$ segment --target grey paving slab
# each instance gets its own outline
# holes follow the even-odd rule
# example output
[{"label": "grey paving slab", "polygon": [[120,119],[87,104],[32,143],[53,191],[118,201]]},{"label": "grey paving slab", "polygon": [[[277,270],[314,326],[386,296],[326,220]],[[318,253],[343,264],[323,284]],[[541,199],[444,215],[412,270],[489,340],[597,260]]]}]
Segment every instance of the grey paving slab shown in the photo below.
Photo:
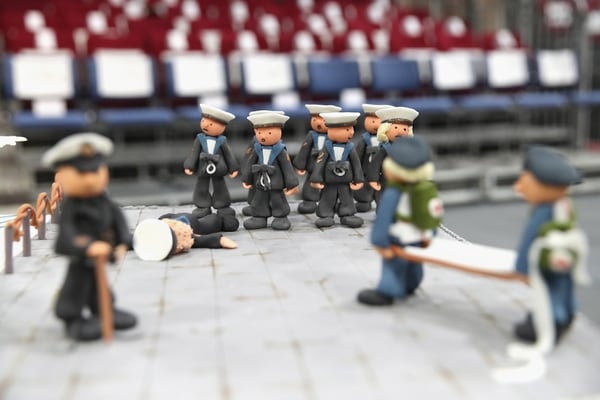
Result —
[{"label": "grey paving slab", "polygon": [[[291,214],[293,228],[289,232],[241,230],[227,234],[240,244],[237,250],[196,249],[162,262],[145,262],[130,251],[122,263],[109,269],[109,278],[120,306],[136,311],[140,322],[135,331],[116,333],[113,343],[74,344],[65,338],[62,326],[54,316],[51,308],[65,271],[66,259],[52,255],[52,227],[47,241],[35,241],[32,258],[15,257],[15,275],[0,275],[0,399],[210,399],[227,400],[250,399],[395,399],[399,398],[452,399],[574,399],[600,395],[600,328],[583,314],[579,315],[573,330],[556,351],[547,357],[547,375],[531,384],[499,384],[491,378],[493,369],[517,364],[506,356],[505,347],[511,340],[511,325],[526,313],[530,293],[525,285],[472,276],[427,265],[424,283],[415,296],[385,309],[369,309],[354,301],[358,290],[372,286],[378,281],[380,260],[367,241],[374,213],[365,214],[365,226],[353,230],[338,225],[321,231],[314,226],[315,217]],[[173,211],[189,211],[193,207],[124,207],[131,229],[142,220]],[[239,214],[243,204],[234,205]]]}]

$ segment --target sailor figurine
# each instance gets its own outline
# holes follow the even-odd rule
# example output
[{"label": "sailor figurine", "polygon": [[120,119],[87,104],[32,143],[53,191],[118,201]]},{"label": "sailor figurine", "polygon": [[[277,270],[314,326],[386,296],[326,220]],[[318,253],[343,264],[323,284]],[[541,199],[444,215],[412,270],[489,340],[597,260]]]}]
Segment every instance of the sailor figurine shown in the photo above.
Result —
[{"label": "sailor figurine", "polygon": [[374,289],[363,289],[358,296],[358,302],[371,306],[391,305],[395,299],[401,299],[414,293],[423,280],[423,267],[421,263],[411,262],[396,255],[394,248],[409,245],[427,247],[441,221],[443,207],[434,184],[429,180],[433,177],[434,168],[430,146],[421,138],[411,137],[402,137],[388,147],[388,156],[383,163],[383,171],[386,181],[386,186],[380,199],[376,216],[371,233],[371,242],[382,257],[382,271],[378,286]]},{"label": "sailor figurine", "polygon": [[292,225],[287,217],[291,211],[286,196],[294,194],[298,192],[299,181],[285,146],[281,140],[283,127],[289,116],[274,112],[264,112],[250,115],[246,118],[253,124],[255,135],[255,141],[252,152],[248,156],[242,172],[242,184],[245,189],[255,189],[250,205],[252,217],[244,221],[244,227],[248,230],[266,228],[268,217],[274,217],[270,228],[277,230],[288,230]]},{"label": "sailor figurine", "polygon": [[[389,105],[377,104],[363,104],[362,107],[364,114],[364,122],[365,132],[355,140],[355,149],[360,160],[364,174],[368,169],[374,155],[379,149],[379,140],[377,136],[378,129],[381,123],[381,118],[375,113],[380,109],[393,107]],[[358,212],[366,212],[370,210],[372,201],[379,198],[381,191],[374,191],[370,185],[364,185],[361,189],[353,192],[354,198],[356,202],[356,207]]]},{"label": "sailor figurine", "polygon": [[378,192],[381,191],[384,180],[382,172],[382,165],[391,145],[398,137],[413,136],[413,122],[419,113],[415,109],[404,107],[392,107],[390,108],[384,108],[376,111],[376,115],[381,119],[381,125],[379,126],[377,136],[380,142],[379,149],[373,156],[368,168],[365,172],[367,182],[371,188]]},{"label": "sailor figurine", "polygon": [[[98,257],[117,262],[131,246],[131,235],[125,218],[121,210],[105,193],[109,180],[108,168],[104,158],[112,153],[113,145],[109,139],[94,133],[82,133],[69,136],[61,140],[44,154],[42,164],[56,169],[56,181],[60,186],[64,195],[58,234],[55,245],[56,254],[69,256],[69,264],[66,277],[58,295],[55,310],[57,317],[64,321],[68,336],[78,341],[98,340],[102,333],[99,315],[98,288],[95,271],[95,263]],[[113,303],[113,319],[114,329],[123,330],[133,328],[137,322],[137,318],[131,313],[114,307],[114,297],[111,292]]]},{"label": "sailor figurine", "polygon": [[543,146],[531,146],[526,153],[522,172],[514,186],[515,191],[532,206],[529,219],[523,231],[517,253],[516,271],[527,276],[534,293],[539,285],[543,295],[534,302],[533,315],[529,313],[523,322],[515,326],[515,334],[519,339],[529,342],[536,342],[540,336],[540,332],[551,332],[549,339],[553,344],[557,343],[573,322],[576,311],[574,283],[585,283],[589,280],[585,264],[586,242],[582,232],[577,228],[574,211],[568,195],[569,185],[581,183],[582,177],[562,154],[551,148]]},{"label": "sailor figurine", "polygon": [[[223,216],[216,214],[212,214],[199,218],[190,213],[169,213],[161,216],[157,219],[147,219],[139,223],[133,234],[133,249],[140,259],[147,261],[161,261],[172,255],[186,252],[193,248],[223,248],[230,249],[237,248],[237,244],[232,240],[218,232],[236,230],[239,224],[235,216]],[[236,222],[231,226],[227,226],[227,222],[231,222],[231,218]]]},{"label": "sailor figurine", "polygon": [[321,192],[316,212],[318,218],[315,225],[320,228],[334,226],[334,216],[337,211],[341,224],[354,228],[360,227],[363,223],[362,218],[356,216],[356,210],[351,191],[360,189],[364,184],[364,177],[360,162],[351,140],[354,134],[354,126],[360,114],[353,112],[334,112],[321,114],[327,127],[327,137],[324,147],[318,154],[314,169],[310,179],[311,186],[322,191]]},{"label": "sailor figurine", "polygon": [[[224,179],[227,174],[232,178],[237,177],[239,170],[239,165],[227,142],[224,132],[228,123],[235,118],[233,114],[205,104],[201,104],[202,118],[200,122],[201,132],[196,135],[191,152],[184,162],[184,171],[186,175],[198,174],[193,196],[193,201],[197,208],[192,213],[198,217],[202,217],[211,213],[211,207],[215,208],[218,214],[227,215],[235,215],[234,210],[230,207],[231,203],[230,195]],[[209,190],[211,182],[213,189],[212,196]]]},{"label": "sailor figurine", "polygon": [[330,112],[337,112],[341,111],[341,107],[331,105],[305,104],[311,116],[310,124],[311,128],[305,138],[298,152],[293,160],[293,164],[299,175],[303,176],[308,172],[307,178],[304,183],[301,193],[302,200],[298,206],[298,212],[302,214],[309,214],[315,212],[320,193],[318,189],[311,187],[309,179],[314,167],[315,161],[320,150],[322,149],[327,137],[327,130],[324,120],[320,114]]}]

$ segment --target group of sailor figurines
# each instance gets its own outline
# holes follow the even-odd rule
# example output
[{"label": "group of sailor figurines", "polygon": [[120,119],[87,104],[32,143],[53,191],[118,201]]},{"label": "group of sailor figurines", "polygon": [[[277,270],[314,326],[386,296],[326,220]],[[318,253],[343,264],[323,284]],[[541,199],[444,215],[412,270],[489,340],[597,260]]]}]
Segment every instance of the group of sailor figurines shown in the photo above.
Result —
[{"label": "group of sailor figurines", "polygon": [[[248,206],[243,208],[245,230],[270,227],[275,230],[290,230],[291,223],[288,217],[291,212],[287,197],[298,193],[301,198],[297,211],[302,214],[316,213],[316,227],[323,228],[334,226],[336,214],[341,224],[351,228],[363,226],[363,220],[357,213],[369,211],[376,204],[376,215],[371,231],[371,242],[382,259],[380,280],[375,288],[364,289],[358,294],[357,301],[371,307],[388,306],[415,293],[424,279],[423,264],[402,258],[395,249],[410,246],[428,247],[442,221],[444,209],[433,180],[434,168],[432,150],[423,138],[413,135],[413,124],[419,112],[410,108],[363,104],[365,132],[354,139],[354,127],[361,113],[343,111],[334,105],[307,104],[311,127],[293,161],[282,139],[284,124],[290,118],[280,111],[253,111],[247,116],[255,134],[240,161],[235,156],[224,133],[234,114],[209,105],[201,104],[202,118],[189,155],[183,165],[185,174],[197,176],[192,198],[195,208],[186,213],[166,214],[140,222],[132,235],[120,208],[107,196],[108,172],[106,157],[112,153],[113,145],[109,139],[94,133],[75,134],[60,141],[44,154],[43,163],[56,170],[56,179],[64,193],[55,252],[70,257],[69,267],[55,306],[55,313],[64,323],[68,336],[79,341],[95,340],[101,336],[97,295],[97,279],[91,267],[101,255],[114,263],[131,247],[141,260],[159,261],[194,248],[236,248],[238,244],[221,233],[237,231],[239,226],[225,179],[240,176],[244,188],[248,189]],[[562,154],[549,147],[531,146],[526,151],[523,171],[513,187],[533,208],[520,240],[515,270],[543,287],[546,293],[544,306],[536,307],[514,330],[520,340],[536,342],[540,330],[552,332],[554,342],[558,342],[575,320],[575,284],[587,281],[585,266],[585,238],[577,226],[572,204],[568,197],[568,187],[581,181],[581,175]],[[138,322],[133,313],[116,308],[113,296],[114,329],[131,329]],[[299,176],[305,176],[301,190]]]}]

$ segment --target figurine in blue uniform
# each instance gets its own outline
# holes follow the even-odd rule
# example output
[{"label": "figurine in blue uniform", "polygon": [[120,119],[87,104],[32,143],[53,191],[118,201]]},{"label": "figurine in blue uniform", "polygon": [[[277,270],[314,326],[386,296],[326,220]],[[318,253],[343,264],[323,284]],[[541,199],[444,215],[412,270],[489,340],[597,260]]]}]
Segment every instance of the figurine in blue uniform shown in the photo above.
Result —
[{"label": "figurine in blue uniform", "polygon": [[351,140],[354,134],[354,126],[360,114],[353,112],[335,112],[321,114],[327,127],[327,137],[323,149],[319,152],[310,181],[312,187],[321,190],[320,196],[316,212],[317,216],[316,226],[320,228],[334,226],[334,214],[339,215],[341,224],[353,228],[360,227],[363,223],[363,219],[355,215],[357,211],[351,191],[361,189],[364,184],[364,177],[360,162]]},{"label": "figurine in blue uniform", "polygon": [[341,111],[341,107],[330,105],[305,104],[311,116],[310,124],[311,128],[305,138],[300,149],[293,160],[293,164],[299,175],[303,176],[308,172],[307,178],[304,183],[301,193],[302,200],[298,206],[298,212],[302,214],[307,214],[314,213],[316,209],[320,194],[320,190],[312,187],[309,181],[318,153],[322,149],[327,137],[327,128],[324,120],[320,114],[330,112],[337,112]]},{"label": "figurine in blue uniform", "polygon": [[[362,107],[364,114],[364,123],[365,131],[355,142],[355,150],[361,161],[361,165],[364,172],[368,171],[371,162],[374,155],[379,149],[379,140],[377,136],[378,129],[381,124],[381,118],[375,114],[379,109],[393,107],[389,105],[375,104],[363,104]],[[357,212],[366,212],[370,210],[372,201],[379,198],[380,192],[375,192],[370,185],[365,185],[360,189],[353,192],[356,203]]]},{"label": "figurine in blue uniform", "polygon": [[[381,191],[384,180],[382,169],[383,160],[387,157],[390,146],[394,143],[397,138],[409,136],[413,136],[413,122],[419,113],[415,109],[404,107],[388,107],[376,111],[376,114],[381,120],[377,135],[379,142],[379,149],[373,156],[367,170],[365,171],[366,179],[370,187],[377,192]],[[380,196],[376,195],[376,201]]]},{"label": "figurine in blue uniform", "polygon": [[[231,202],[230,195],[224,179],[227,174],[232,178],[236,177],[239,171],[239,165],[223,134],[228,123],[236,117],[232,114],[205,104],[201,104],[202,118],[200,122],[201,132],[196,135],[191,152],[184,162],[184,171],[186,175],[198,174],[193,196],[193,201],[197,208],[193,210],[193,214],[200,218],[211,213],[211,207],[215,208],[218,214],[231,216],[236,214],[230,206]],[[213,188],[212,196],[209,191],[211,183]]]},{"label": "figurine in blue uniform", "polygon": [[[551,148],[543,146],[533,146],[527,149],[522,173],[514,185],[514,190],[526,200],[532,207],[529,220],[523,231],[517,253],[516,271],[529,277],[530,282],[536,277],[541,277],[540,282],[547,288],[548,306],[551,310],[551,319],[554,324],[554,343],[558,342],[571,325],[575,316],[574,280],[583,284],[586,280],[584,267],[581,263],[583,256],[579,239],[568,245],[571,236],[578,231],[572,204],[568,197],[569,185],[580,183],[582,178],[580,174],[561,153]],[[536,342],[539,336],[536,330],[535,313],[541,311],[534,308],[534,315],[528,314],[524,321],[515,326],[515,334],[519,339],[529,342]],[[556,245],[566,245],[563,249],[556,248]]]},{"label": "figurine in blue uniform", "polygon": [[423,264],[408,261],[395,255],[394,246],[403,247],[409,245],[427,247],[441,221],[443,207],[434,184],[430,181],[434,171],[430,146],[421,138],[413,137],[403,137],[395,141],[388,149],[388,156],[383,163],[383,171],[386,181],[386,186],[381,197],[371,233],[371,242],[383,259],[381,276],[378,286],[374,289],[363,289],[358,296],[358,302],[371,306],[391,305],[395,299],[402,299],[414,293],[423,280]]},{"label": "figurine in blue uniform", "polygon": [[[109,178],[109,174],[105,158],[112,153],[113,145],[110,139],[94,133],[82,133],[66,137],[45,153],[42,160],[42,164],[56,169],[56,180],[60,185],[65,197],[61,207],[61,215],[58,234],[55,245],[55,252],[69,257],[69,264],[66,276],[57,298],[55,309],[56,316],[64,321],[67,335],[76,341],[87,341],[101,339],[101,325],[99,315],[98,293],[95,269],[95,262],[99,257],[114,261],[120,260],[131,245],[132,238],[125,217],[119,207],[106,194]],[[114,295],[110,292],[113,302],[113,323],[116,330],[132,329],[137,323],[136,315],[115,307]]]},{"label": "figurine in blue uniform", "polygon": [[255,133],[255,141],[252,152],[248,156],[242,172],[242,184],[245,189],[255,189],[250,205],[252,217],[244,221],[244,226],[247,230],[266,228],[268,217],[274,217],[270,227],[275,230],[288,230],[292,225],[287,217],[291,211],[286,196],[297,193],[299,182],[298,177],[293,167],[288,153],[281,139],[283,126],[290,117],[274,112],[265,112],[247,116],[247,119],[253,124]]}]

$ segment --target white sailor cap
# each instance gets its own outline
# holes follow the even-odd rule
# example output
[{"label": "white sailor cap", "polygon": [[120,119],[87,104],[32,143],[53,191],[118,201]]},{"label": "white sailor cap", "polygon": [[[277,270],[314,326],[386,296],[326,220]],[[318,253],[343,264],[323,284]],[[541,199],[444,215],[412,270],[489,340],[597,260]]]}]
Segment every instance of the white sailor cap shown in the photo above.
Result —
[{"label": "white sailor cap", "polygon": [[62,165],[72,165],[80,171],[95,171],[104,161],[105,157],[113,153],[113,144],[111,140],[97,133],[80,133],[71,135],[61,140],[43,154],[42,161],[44,166],[53,168]]},{"label": "white sailor cap", "polygon": [[201,114],[202,112],[203,117],[207,117],[223,123],[224,124],[228,123],[235,118],[234,114],[227,112],[213,106],[205,104],[200,104]]},{"label": "white sailor cap", "polygon": [[338,106],[332,105],[309,104],[308,104],[305,105],[311,115],[326,113],[330,113],[337,112],[341,111],[342,108]]},{"label": "white sailor cap", "polygon": [[383,108],[377,111],[376,110],[376,115],[380,118],[382,122],[390,122],[392,123],[397,122],[412,126],[414,120],[419,114],[419,112],[411,108],[405,107],[391,107],[387,108]]},{"label": "white sailor cap", "polygon": [[331,112],[329,113],[322,113],[321,116],[325,121],[326,127],[333,127],[352,126],[356,124],[356,121],[361,114],[357,112]]},{"label": "white sailor cap", "polygon": [[275,126],[283,127],[285,123],[290,117],[286,115],[275,112],[262,112],[260,113],[256,113],[248,116],[247,119],[253,124],[254,128],[266,127]]},{"label": "white sailor cap", "polygon": [[133,248],[137,256],[141,259],[147,261],[158,261],[166,259],[169,255],[174,254],[176,245],[176,238],[173,232],[167,223],[158,219],[148,219],[140,222],[136,228],[133,235]]},{"label": "white sailor cap", "polygon": [[250,111],[248,115],[250,116],[252,115],[256,115],[265,113],[269,113],[284,114],[284,111],[278,110],[253,110],[255,111]]},{"label": "white sailor cap", "polygon": [[392,108],[393,106],[385,104],[362,104],[362,108],[365,115],[376,115],[376,112],[381,109],[388,108]]}]

